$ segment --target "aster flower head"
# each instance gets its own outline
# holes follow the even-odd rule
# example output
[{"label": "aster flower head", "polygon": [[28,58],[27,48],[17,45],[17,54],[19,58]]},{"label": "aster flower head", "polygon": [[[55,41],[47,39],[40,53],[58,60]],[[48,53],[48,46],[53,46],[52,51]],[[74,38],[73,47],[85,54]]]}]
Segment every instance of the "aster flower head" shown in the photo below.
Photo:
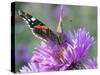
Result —
[{"label": "aster flower head", "polygon": [[[90,36],[89,32],[86,31],[85,28],[78,28],[80,29],[75,30],[77,31],[71,32],[68,34],[64,32],[63,35],[63,39],[65,40],[67,39],[67,41],[63,42],[65,43],[63,45],[65,46],[60,45],[55,45],[53,46],[49,43],[42,41],[39,46],[38,45],[35,49],[35,51],[33,51],[33,54],[30,62],[37,65],[38,67],[36,68],[40,70],[33,70],[35,71],[33,72],[53,71],[68,70],[77,69],[96,68],[96,60],[93,60],[93,61],[89,59],[88,60],[89,55],[88,53],[89,49],[93,44],[94,40],[93,37]],[[26,71],[25,66],[20,72],[23,72],[23,69]],[[65,37],[69,35],[70,36],[71,34],[71,37],[66,37],[68,38]],[[34,67],[30,67],[32,68],[34,69]],[[86,62],[87,60],[87,64]]]},{"label": "aster flower head", "polygon": [[[72,55],[72,59],[73,59],[77,62],[78,60],[79,62],[81,58],[81,60],[88,56],[88,51],[90,47],[91,47],[94,41],[94,38],[90,36],[89,32],[86,31],[85,28],[79,28],[76,32],[74,31],[73,36],[71,32],[71,34],[73,37],[72,36],[70,42],[71,40],[71,44],[68,44],[68,47],[66,51],[65,52],[64,58],[65,56],[66,58],[66,55],[68,56],[69,53],[71,57]],[[67,54],[66,54],[66,53],[67,53]]]},{"label": "aster flower head", "polygon": [[76,64],[76,67],[78,63],[78,65],[82,65],[81,64],[82,61],[83,63],[88,56],[88,51],[89,49],[92,45],[94,41],[93,37],[90,36],[89,32],[86,32],[85,28],[80,28],[75,32],[74,30],[73,36],[72,33],[70,34],[74,37],[72,37],[70,41],[71,41],[71,44],[68,44],[67,50],[64,51],[64,59],[66,59],[66,61],[70,64],[71,64],[69,68],[71,67],[72,70],[72,65],[74,69],[74,66],[76,70],[77,69],[79,68],[75,67]]},{"label": "aster flower head", "polygon": [[[88,51],[91,46],[92,46],[94,39],[93,41],[93,37],[90,36],[89,32],[86,32],[85,28],[79,28],[76,32],[72,33],[70,33],[70,35],[74,35],[73,36],[68,44],[68,42],[65,42],[64,46],[60,45],[62,46],[59,45],[57,49],[56,47],[55,49],[56,45],[52,47],[49,43],[41,42],[40,46],[36,48],[38,50],[35,52],[33,52],[33,56],[31,60],[34,63],[38,63],[44,71],[53,71],[51,70],[55,71],[60,70],[75,69],[78,69],[83,68],[83,65],[81,65],[84,60],[85,62],[85,60],[88,56]],[[67,46],[67,48],[64,47]],[[64,50],[62,51],[61,49],[62,49]],[[66,35],[65,33],[64,35]],[[64,39],[66,39],[65,37]],[[60,48],[61,48],[60,50],[59,47]],[[84,39],[81,39],[82,38]]]}]

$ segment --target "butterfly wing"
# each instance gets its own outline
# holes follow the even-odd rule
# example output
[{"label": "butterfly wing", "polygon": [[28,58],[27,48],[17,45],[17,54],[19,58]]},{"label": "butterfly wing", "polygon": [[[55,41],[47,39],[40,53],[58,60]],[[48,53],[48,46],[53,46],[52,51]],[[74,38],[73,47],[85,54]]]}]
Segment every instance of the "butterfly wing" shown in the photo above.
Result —
[{"label": "butterfly wing", "polygon": [[21,16],[31,29],[34,35],[39,38],[45,39],[47,42],[49,40],[54,43],[59,43],[59,39],[57,35],[48,27],[40,21],[37,19],[33,17],[27,13],[23,12],[24,11],[20,11],[17,13]]}]

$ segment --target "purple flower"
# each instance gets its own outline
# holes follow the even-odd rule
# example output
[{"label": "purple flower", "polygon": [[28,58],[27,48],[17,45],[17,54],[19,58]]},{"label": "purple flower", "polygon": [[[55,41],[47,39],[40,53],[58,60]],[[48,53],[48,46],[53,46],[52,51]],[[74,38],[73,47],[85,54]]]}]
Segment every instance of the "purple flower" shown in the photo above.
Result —
[{"label": "purple flower", "polygon": [[53,49],[50,45],[49,47],[49,44],[44,43],[46,42],[41,42],[40,46],[34,49],[38,50],[35,52],[33,52],[33,56],[32,57],[31,62],[35,63],[39,63],[38,64],[42,70],[43,71],[49,71],[58,70],[61,64],[60,59],[58,60],[56,56],[57,52],[56,54],[57,50],[56,52],[56,47],[53,47]]},{"label": "purple flower", "polygon": [[84,65],[85,69],[96,69],[97,67],[97,62],[96,58],[90,59],[92,58],[88,59],[86,63]]},{"label": "purple flower", "polygon": [[38,72],[39,70],[38,66],[36,65],[38,64],[32,63],[28,63],[28,66],[24,66],[19,70],[20,71],[16,73],[27,73]]},{"label": "purple flower", "polygon": [[18,64],[23,64],[24,65],[30,61],[31,57],[31,55],[29,54],[27,45],[22,43],[23,44],[21,44],[17,46],[15,52],[16,50],[15,54],[16,52],[15,56],[15,60],[17,64],[20,63]]},{"label": "purple flower", "polygon": [[[93,42],[93,37],[90,36],[89,32],[86,32],[85,28],[81,28],[79,29],[75,32],[74,30],[74,33],[71,33],[70,31],[70,35],[72,35],[71,40],[70,38],[71,45],[69,42],[65,42],[64,46],[63,47],[61,46],[56,46],[56,45],[52,47],[51,48],[50,44],[45,44],[47,43],[42,42],[40,46],[36,48],[37,50],[37,52],[35,53],[33,53],[32,62],[36,62],[40,64],[41,64],[43,70],[44,68],[47,71],[51,70],[49,71],[55,70],[53,71],[60,70],[72,69],[77,69],[77,67],[75,66],[82,64],[80,63],[88,57],[88,51],[91,46],[92,46]],[[66,48],[65,49],[65,44],[68,47]],[[60,49],[56,48],[58,47],[62,49]],[[66,35],[68,34],[63,34]],[[66,39],[68,38],[63,38]]]},{"label": "purple flower", "polygon": [[[91,61],[89,60],[88,59],[89,55],[88,53],[89,49],[92,45],[94,41],[93,37],[90,36],[89,32],[86,31],[85,28],[79,28],[77,31],[66,33],[65,32],[61,34],[63,35],[62,39],[65,41],[61,44],[60,45],[56,44],[52,46],[51,43],[44,42],[42,41],[39,46],[35,48],[37,50],[35,51],[34,51],[31,59],[31,63],[38,65],[38,69],[39,69],[38,71],[34,71],[34,72],[53,71],[60,71],[64,70],[62,71],[66,70],[79,69],[89,68],[89,67],[92,68],[94,68],[94,66],[96,63],[95,61]],[[85,60],[88,60],[86,65],[85,61],[86,62],[87,61]],[[90,67],[90,66],[91,63],[92,67]],[[33,68],[34,70],[34,67]]]},{"label": "purple flower", "polygon": [[74,31],[73,36],[71,39],[71,44],[68,44],[67,50],[64,51],[64,58],[66,61],[67,62],[72,65],[70,65],[69,70],[71,66],[71,68],[72,70],[72,66],[78,65],[77,64],[77,63],[81,64],[81,62],[83,62],[88,56],[88,51],[89,49],[92,45],[94,40],[93,37],[90,36],[89,32],[86,32],[85,28],[81,28],[76,31]]}]

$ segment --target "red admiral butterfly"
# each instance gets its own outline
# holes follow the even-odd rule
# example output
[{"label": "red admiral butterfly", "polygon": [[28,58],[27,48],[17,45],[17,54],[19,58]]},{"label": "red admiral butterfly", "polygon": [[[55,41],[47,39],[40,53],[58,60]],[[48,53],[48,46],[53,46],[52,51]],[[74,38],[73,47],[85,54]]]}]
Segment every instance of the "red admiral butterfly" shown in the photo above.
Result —
[{"label": "red admiral butterfly", "polygon": [[[25,21],[32,30],[33,34],[39,38],[41,38],[47,41],[49,40],[54,43],[59,44],[60,43],[59,36],[55,33],[48,27],[40,21],[37,19],[33,17],[27,13],[24,12],[19,10],[18,13]],[[59,27],[58,28],[59,30]]]},{"label": "red admiral butterfly", "polygon": [[[27,13],[23,12],[24,11],[19,11],[18,14],[23,18],[30,28],[35,36],[39,38],[41,38],[47,41],[52,43],[53,47],[55,45],[57,45],[58,49],[58,53],[57,51],[55,57],[58,58],[58,57],[62,57],[64,49],[58,46],[61,45],[61,47],[66,40],[64,40],[64,38],[62,34],[62,28],[61,30],[62,26],[61,28],[62,19],[62,15],[60,15],[60,17],[57,29],[57,33],[55,33],[47,26],[37,19],[33,17]],[[67,48],[66,45],[65,46],[64,44],[65,48]]]}]

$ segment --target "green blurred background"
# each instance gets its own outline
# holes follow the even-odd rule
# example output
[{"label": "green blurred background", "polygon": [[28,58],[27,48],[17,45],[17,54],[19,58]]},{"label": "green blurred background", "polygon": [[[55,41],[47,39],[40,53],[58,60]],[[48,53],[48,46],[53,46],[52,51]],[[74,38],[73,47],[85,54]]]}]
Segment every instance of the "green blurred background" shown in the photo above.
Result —
[{"label": "green blurred background", "polygon": [[[28,47],[30,55],[31,55],[33,50],[34,50],[34,46],[35,48],[41,40],[40,40],[34,36],[33,35],[31,31],[27,25],[21,18],[17,13],[18,10],[22,10],[30,14],[38,19],[48,26],[53,30],[56,31],[57,26],[58,22],[58,20],[59,14],[57,17],[57,15],[60,11],[60,5],[53,4],[49,4],[35,3],[16,2],[16,6],[15,11],[16,12],[15,19],[15,46],[16,46],[15,48],[22,43],[26,43]],[[76,29],[80,27],[80,26],[84,26],[86,29],[86,30],[90,32],[91,36],[93,36],[94,37],[96,42],[90,50],[89,49],[90,56],[94,57],[97,56],[97,7],[89,6],[84,6],[68,5],[64,5],[64,9],[62,10],[64,10],[63,21],[63,27],[65,31],[70,31],[68,30],[73,31],[71,30]],[[18,66],[19,62],[17,65]]]}]

